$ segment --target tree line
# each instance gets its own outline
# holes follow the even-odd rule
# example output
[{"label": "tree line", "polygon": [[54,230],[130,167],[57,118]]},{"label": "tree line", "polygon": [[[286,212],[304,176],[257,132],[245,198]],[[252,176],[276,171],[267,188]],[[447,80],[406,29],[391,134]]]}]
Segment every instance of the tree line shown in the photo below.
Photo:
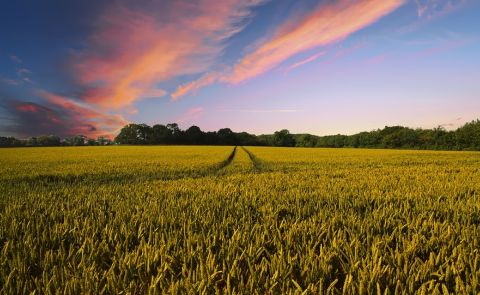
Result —
[{"label": "tree line", "polygon": [[106,137],[99,137],[95,139],[82,135],[78,135],[70,137],[62,138],[58,136],[54,135],[39,135],[41,136],[36,136],[25,139],[18,139],[14,137],[4,137],[0,136],[0,147],[38,147],[61,146],[90,146],[111,145],[115,142]]},{"label": "tree line", "polygon": [[343,147],[362,148],[394,148],[417,149],[454,150],[480,150],[480,120],[474,120],[453,131],[448,131],[441,127],[431,129],[411,128],[400,126],[392,126],[367,132],[362,132],[352,135],[341,135],[319,136],[308,134],[293,134],[285,129],[276,132],[270,135],[256,135],[245,132],[237,133],[228,128],[223,128],[217,131],[205,132],[196,126],[192,126],[185,130],[180,129],[177,123],[172,123],[164,125],[158,124],[151,126],[144,124],[129,124],[123,127],[113,141],[104,137],[93,139],[80,135],[62,139],[55,135],[33,137],[22,140],[11,137],[0,137],[0,147],[33,146],[70,146],[119,144],[134,145],[234,145],[257,146],[310,147],[330,147],[339,148]]}]

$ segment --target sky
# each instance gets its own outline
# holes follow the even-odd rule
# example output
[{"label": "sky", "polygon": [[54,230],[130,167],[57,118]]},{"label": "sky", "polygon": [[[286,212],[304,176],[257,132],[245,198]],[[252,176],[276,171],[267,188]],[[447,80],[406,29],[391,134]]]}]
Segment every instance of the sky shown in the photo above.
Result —
[{"label": "sky", "polygon": [[224,127],[256,134],[269,134],[281,129],[288,129],[293,133],[309,133],[319,135],[348,134],[396,125],[418,128],[442,127],[454,129],[480,116],[480,1],[470,0],[146,0],[80,1],[48,0],[40,1],[18,0],[2,2],[0,10],[0,135],[21,137],[55,134],[63,137],[81,134],[91,137],[116,135],[127,123],[165,124],[175,122],[185,129],[194,124],[205,131],[214,131]]}]

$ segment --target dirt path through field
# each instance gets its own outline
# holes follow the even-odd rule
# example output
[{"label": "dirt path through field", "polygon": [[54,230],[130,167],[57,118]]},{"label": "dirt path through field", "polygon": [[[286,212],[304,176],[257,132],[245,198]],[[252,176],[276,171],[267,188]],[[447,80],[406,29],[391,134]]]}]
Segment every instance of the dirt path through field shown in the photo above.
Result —
[{"label": "dirt path through field", "polygon": [[228,157],[228,158],[221,162],[217,169],[218,170],[220,170],[227,167],[228,166],[232,163],[235,157],[237,150],[237,146],[235,146],[231,153]]},{"label": "dirt path through field", "polygon": [[36,186],[34,185],[48,186],[62,184],[73,185],[83,183],[89,183],[92,185],[104,185],[114,183],[141,182],[144,181],[161,180],[166,181],[173,180],[177,180],[185,178],[200,178],[212,176],[221,176],[229,174],[246,173],[256,172],[262,170],[262,163],[252,153],[243,147],[240,150],[236,145],[226,159],[211,166],[198,170],[175,174],[149,173],[137,175],[133,175],[128,173],[115,173],[68,175],[44,175],[19,179],[9,180],[4,180],[2,184]]},{"label": "dirt path through field", "polygon": [[228,175],[246,173],[251,173],[256,171],[255,165],[251,160],[250,156],[246,153],[244,149],[237,148],[235,154],[231,159],[230,157],[227,164],[215,174],[220,175]]},{"label": "dirt path through field", "polygon": [[256,171],[263,171],[266,169],[265,164],[250,151],[244,147],[242,145],[242,150],[246,152],[248,155]]}]

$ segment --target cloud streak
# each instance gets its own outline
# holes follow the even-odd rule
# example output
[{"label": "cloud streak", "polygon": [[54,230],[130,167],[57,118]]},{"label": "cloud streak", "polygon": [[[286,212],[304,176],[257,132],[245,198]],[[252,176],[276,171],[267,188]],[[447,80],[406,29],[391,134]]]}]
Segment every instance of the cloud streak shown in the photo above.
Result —
[{"label": "cloud streak", "polygon": [[11,60],[13,62],[17,64],[20,64],[24,62],[17,56],[15,55],[10,55],[9,57]]},{"label": "cloud streak", "polygon": [[[322,46],[326,46],[342,40],[361,29],[367,27],[404,4],[405,0],[385,0],[381,1],[371,0],[341,0],[343,1],[328,2],[320,5],[310,13],[306,13],[302,18],[288,21],[280,25],[273,35],[251,52],[247,54],[232,67],[221,75],[202,76],[199,80],[180,86],[174,94],[175,99],[213,83],[219,81],[231,84],[238,84],[263,74],[279,65],[293,56]],[[292,69],[317,59],[320,55],[315,55],[292,66]]]},{"label": "cloud streak", "polygon": [[[135,102],[147,98],[159,98],[168,94],[160,84],[180,76],[204,73],[215,64],[222,54],[228,40],[243,29],[252,15],[252,9],[267,0],[247,0],[243,1],[231,0],[185,0],[165,1],[161,0],[143,1],[118,0],[109,5],[90,22],[90,31],[83,43],[71,52],[65,63],[68,70],[71,91],[63,90],[66,95],[59,95],[51,91],[38,91],[31,93],[31,99],[25,100],[19,97],[3,104],[11,120],[11,124],[7,129],[22,136],[29,136],[47,133],[53,133],[63,136],[78,134],[93,136],[112,134],[128,121],[118,113],[135,113]],[[14,64],[15,71],[19,82],[31,82],[32,73],[17,56],[11,54],[10,59]],[[4,79],[0,81],[3,85],[15,85],[14,80]],[[189,92],[196,87],[189,86]],[[191,117],[196,114],[186,114]]]},{"label": "cloud streak", "polygon": [[1,79],[0,80],[1,82],[8,85],[15,86],[19,85],[21,83],[18,81],[13,79],[3,78]]},{"label": "cloud streak", "polygon": [[176,100],[181,97],[189,93],[193,93],[200,89],[204,87],[212,84],[216,82],[221,76],[220,74],[216,72],[211,72],[213,73],[208,73],[204,75],[200,78],[196,80],[190,82],[179,86],[175,91],[175,92],[171,94],[172,100]]},{"label": "cloud streak", "polygon": [[2,131],[16,134],[23,137],[35,136],[45,134],[54,134],[64,137],[74,135],[85,135],[91,137],[104,136],[113,137],[118,132],[119,128],[129,123],[123,117],[117,114],[107,114],[96,111],[87,106],[74,101],[66,97],[44,91],[38,91],[38,96],[43,98],[42,102],[21,101],[9,99],[4,99],[1,105],[7,112],[12,119],[10,124],[3,126]]},{"label": "cloud streak", "polygon": [[287,68],[286,73],[287,73],[290,71],[306,64],[312,62],[316,60],[320,57],[326,54],[326,52],[320,52],[318,53],[313,55],[305,59],[295,63]]},{"label": "cloud streak", "polygon": [[193,121],[197,119],[201,116],[203,115],[204,111],[203,107],[193,107],[195,108],[191,108],[185,113],[179,117],[177,119],[178,123],[185,124]]},{"label": "cloud streak", "polygon": [[419,18],[424,18],[431,19],[437,16],[445,15],[453,11],[466,4],[468,0],[415,0],[417,7],[417,14]]},{"label": "cloud streak", "polygon": [[223,79],[232,84],[237,84],[262,74],[275,67],[289,58],[297,54],[317,47],[331,44],[346,38],[353,33],[373,23],[382,17],[390,13],[405,2],[402,0],[385,0],[381,1],[369,0],[364,0],[360,1],[338,1],[327,4],[321,5],[314,11],[295,24],[289,22],[280,27],[275,36],[263,44],[257,49],[243,58],[240,62],[235,65],[231,74]]},{"label": "cloud streak", "polygon": [[263,0],[249,0],[245,1],[227,0],[221,1],[205,0],[185,1],[156,2],[151,6],[142,8],[124,3],[115,6],[106,13],[97,24],[97,30],[89,38],[86,49],[76,54],[73,67],[77,82],[85,88],[82,98],[87,102],[107,108],[119,108],[131,105],[136,101],[145,97],[154,89],[159,89],[155,85],[178,76],[200,73],[207,70],[222,52],[226,40],[244,28],[244,22],[251,14],[251,8],[263,2]]},{"label": "cloud streak", "polygon": [[226,112],[226,111],[231,112],[251,113],[295,113],[300,111],[296,109],[225,109],[221,108],[223,109],[218,109],[219,111]]},{"label": "cloud streak", "polygon": [[[55,109],[64,116],[74,123],[73,126],[69,132],[71,134],[80,134],[92,136],[108,135],[110,136],[119,131],[119,129],[128,123],[121,115],[115,114],[108,114],[97,111],[85,104],[80,103],[67,97],[44,91],[39,91],[38,94],[41,97]],[[90,129],[86,129],[80,126],[88,126]],[[80,127],[77,132],[75,125]]]}]

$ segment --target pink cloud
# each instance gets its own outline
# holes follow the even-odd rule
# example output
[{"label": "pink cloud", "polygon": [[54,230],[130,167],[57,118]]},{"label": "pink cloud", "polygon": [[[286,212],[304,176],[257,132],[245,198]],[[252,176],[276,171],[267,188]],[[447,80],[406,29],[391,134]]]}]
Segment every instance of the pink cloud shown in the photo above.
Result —
[{"label": "pink cloud", "polygon": [[301,61],[295,63],[287,68],[286,73],[287,73],[294,69],[316,60],[320,57],[326,54],[327,53],[322,51],[307,58]]},{"label": "pink cloud", "polygon": [[53,108],[47,105],[31,102],[25,102],[11,101],[3,106],[7,107],[11,115],[16,118],[14,124],[3,126],[3,129],[23,137],[34,136],[45,134],[53,134],[61,136],[67,136],[79,134],[87,134],[92,135],[97,131],[96,127],[84,121],[78,121],[69,117],[69,114],[66,110],[58,108]]},{"label": "pink cloud", "polygon": [[21,104],[17,106],[16,107],[17,110],[21,112],[24,112],[37,113],[39,110],[37,106],[33,104],[27,103],[23,104]]},{"label": "pink cloud", "polygon": [[[71,134],[81,134],[89,136],[100,136],[106,135],[111,137],[120,130],[120,128],[129,123],[128,121],[118,114],[107,114],[99,112],[95,110],[86,104],[80,103],[67,97],[44,91],[38,91],[38,95],[44,99],[58,114],[62,114],[62,117],[69,121],[64,123],[62,119],[55,117],[58,122],[62,122],[68,126],[68,132]],[[51,122],[54,117],[50,118]]]},{"label": "pink cloud", "polygon": [[388,54],[380,54],[367,59],[365,62],[366,64],[373,65],[379,64],[385,61],[388,56]]},{"label": "pink cloud", "polygon": [[224,80],[232,84],[236,84],[262,74],[275,67],[289,58],[297,54],[317,47],[331,44],[346,38],[353,33],[373,23],[382,17],[388,14],[403,4],[404,0],[386,0],[382,1],[368,0],[355,1],[351,0],[331,2],[320,6],[301,20],[294,23],[287,23],[282,26],[273,37],[264,43],[255,50],[243,58],[240,62],[235,65],[231,74],[226,76]]},{"label": "pink cloud", "polygon": [[180,123],[187,123],[191,122],[196,119],[197,119],[204,113],[204,109],[201,107],[195,107],[190,109],[187,112],[176,119]]},{"label": "pink cloud", "polygon": [[[326,46],[344,39],[353,33],[373,23],[382,17],[388,14],[403,4],[406,0],[386,0],[382,1],[370,0],[342,0],[318,6],[315,10],[299,20],[285,22],[281,25],[273,36],[259,45],[257,49],[248,54],[229,70],[221,74],[207,74],[196,80],[180,86],[172,95],[172,99],[175,100],[182,96],[218,81],[225,82],[231,84],[237,84],[262,74],[274,68],[292,56],[320,46]],[[292,66],[290,70],[317,59],[321,54],[315,55]]]},{"label": "pink cloud", "polygon": [[95,33],[91,35],[87,43],[86,49],[76,54],[74,68],[78,82],[86,88],[82,98],[87,102],[109,108],[119,108],[127,106],[149,95],[157,83],[179,76],[204,72],[214,63],[216,57],[222,52],[225,40],[242,29],[241,22],[251,14],[250,9],[264,0],[250,0],[246,1],[226,0],[221,1],[207,0],[190,1],[181,0],[168,3],[162,2],[146,9],[135,8],[124,4],[116,5],[103,15],[97,23]]},{"label": "pink cloud", "polygon": [[14,86],[19,85],[20,83],[19,81],[11,79],[0,79],[0,81],[6,84]]},{"label": "pink cloud", "polygon": [[196,92],[199,89],[212,84],[217,81],[220,77],[220,74],[215,72],[211,72],[213,73],[208,73],[204,75],[198,79],[185,84],[179,86],[174,93],[171,94],[172,100],[176,100],[181,97],[187,94],[192,92]]},{"label": "pink cloud", "polygon": [[218,111],[225,112],[232,112],[251,113],[295,113],[300,111],[296,109],[231,109],[221,108],[217,108]]}]

